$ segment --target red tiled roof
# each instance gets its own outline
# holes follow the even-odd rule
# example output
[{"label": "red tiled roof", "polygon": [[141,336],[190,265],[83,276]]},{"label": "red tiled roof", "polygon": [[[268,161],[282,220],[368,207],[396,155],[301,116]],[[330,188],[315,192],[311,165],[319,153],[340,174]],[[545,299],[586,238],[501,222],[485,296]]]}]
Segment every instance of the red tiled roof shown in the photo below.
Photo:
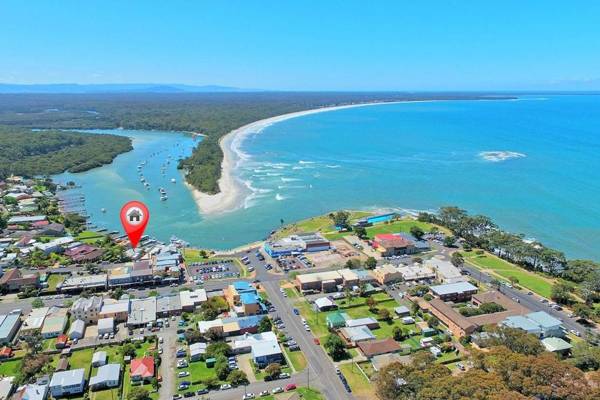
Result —
[{"label": "red tiled roof", "polygon": [[149,378],[154,376],[154,358],[147,355],[146,357],[135,359],[131,361],[130,370],[130,376],[139,376],[143,378]]},{"label": "red tiled roof", "polygon": [[378,244],[386,248],[399,248],[406,247],[412,244],[410,241],[398,235],[392,234],[378,234],[374,236],[374,241]]},{"label": "red tiled roof", "polygon": [[0,357],[9,357],[11,356],[13,351],[12,350],[10,347],[4,346],[0,351]]}]

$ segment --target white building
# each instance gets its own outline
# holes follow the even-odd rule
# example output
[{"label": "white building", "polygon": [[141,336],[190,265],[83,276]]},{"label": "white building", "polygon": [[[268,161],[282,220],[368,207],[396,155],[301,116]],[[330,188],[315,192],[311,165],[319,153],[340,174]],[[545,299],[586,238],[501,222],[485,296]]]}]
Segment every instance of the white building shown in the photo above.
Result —
[{"label": "white building", "polygon": [[71,308],[71,314],[74,319],[78,319],[82,320],[87,324],[95,324],[98,320],[100,311],[102,307],[103,299],[99,296],[93,296],[89,298],[78,298],[73,304]]},{"label": "white building", "polygon": [[55,372],[53,375],[49,386],[51,395],[56,398],[69,395],[73,395],[83,393],[85,384],[85,370],[81,368],[79,369],[71,370],[59,372]]},{"label": "white building", "polygon": [[79,319],[74,321],[71,325],[69,329],[68,335],[70,339],[81,339],[84,337],[85,327],[85,322]]},{"label": "white building", "polygon": [[103,318],[98,320],[98,334],[101,335],[114,333],[114,319],[112,318]]},{"label": "white building", "polygon": [[181,307],[183,311],[192,311],[203,303],[207,301],[207,295],[205,289],[197,289],[193,291],[186,290],[179,293],[180,295]]}]

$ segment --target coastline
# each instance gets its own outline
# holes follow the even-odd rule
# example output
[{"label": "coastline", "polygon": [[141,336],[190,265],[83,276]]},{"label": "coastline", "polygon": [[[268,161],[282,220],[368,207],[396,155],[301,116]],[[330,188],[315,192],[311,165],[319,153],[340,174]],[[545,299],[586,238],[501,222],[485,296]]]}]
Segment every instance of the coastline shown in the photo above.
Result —
[{"label": "coastline", "polygon": [[290,113],[268,118],[250,123],[234,130],[223,136],[219,141],[219,145],[223,153],[223,158],[221,166],[221,176],[218,182],[220,192],[214,195],[203,193],[186,182],[186,186],[190,191],[200,213],[205,216],[217,215],[237,210],[243,206],[245,196],[249,189],[234,173],[239,162],[244,159],[244,154],[240,149],[241,144],[245,138],[251,134],[259,132],[263,129],[275,123],[298,117],[324,112],[360,107],[400,103],[433,101],[435,100],[419,100],[411,101],[402,101],[377,102],[343,105],[318,108]]}]

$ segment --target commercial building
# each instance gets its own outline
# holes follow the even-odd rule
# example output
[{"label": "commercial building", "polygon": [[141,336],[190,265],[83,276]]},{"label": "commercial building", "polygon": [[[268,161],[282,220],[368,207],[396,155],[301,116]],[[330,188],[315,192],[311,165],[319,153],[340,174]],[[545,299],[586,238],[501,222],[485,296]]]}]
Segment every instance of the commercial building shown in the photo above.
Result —
[{"label": "commercial building", "polygon": [[51,309],[48,307],[33,308],[23,322],[20,332],[20,336],[24,336],[32,334],[37,332],[41,332],[42,327],[45,319],[50,310]]},{"label": "commercial building", "polygon": [[103,290],[107,288],[107,274],[97,274],[99,275],[77,276],[73,276],[67,279],[63,282],[56,286],[58,291],[65,292],[80,292],[86,289],[91,290]]},{"label": "commercial building", "polygon": [[99,336],[100,335],[109,334],[114,333],[114,318],[102,318],[98,320],[97,328]]},{"label": "commercial building", "polygon": [[455,336],[460,337],[466,336],[471,334],[477,330],[478,325],[472,322],[466,317],[465,317],[448,305],[443,300],[435,298],[431,300],[428,304],[429,311],[443,323]]},{"label": "commercial building", "polygon": [[430,287],[431,292],[436,296],[437,296],[444,301],[462,301],[469,300],[473,294],[476,294],[478,290],[475,286],[468,282],[458,282],[456,283],[452,283],[433,286]]},{"label": "commercial building", "polygon": [[127,321],[129,315],[130,307],[130,299],[113,300],[115,299],[105,299],[100,310],[99,315],[99,319],[111,318],[118,323]]},{"label": "commercial building", "polygon": [[402,279],[407,282],[425,280],[433,280],[436,276],[435,272],[429,267],[425,265],[414,263],[415,264],[405,266],[401,266],[397,267],[398,272],[402,275]]},{"label": "commercial building", "polygon": [[236,313],[246,316],[251,315],[256,315],[262,313],[264,309],[262,305],[260,297],[255,287],[245,281],[236,281],[224,289],[224,295],[231,308],[233,308]]},{"label": "commercial building", "polygon": [[14,310],[7,314],[0,315],[0,344],[4,345],[12,342],[15,336],[18,331],[21,324],[21,310]]},{"label": "commercial building", "polygon": [[380,285],[384,285],[389,283],[398,282],[402,280],[404,275],[399,271],[397,267],[391,264],[386,264],[381,266],[376,267],[372,272],[375,279]]},{"label": "commercial building", "polygon": [[447,261],[442,260],[435,258],[433,258],[426,261],[425,265],[432,269],[436,273],[436,278],[439,282],[447,284],[452,283],[463,282],[468,281],[468,278],[462,274],[460,270],[451,263]]},{"label": "commercial building", "polygon": [[64,332],[68,321],[67,309],[62,308],[49,313],[46,317],[43,324],[41,331],[42,336],[46,339],[53,338],[57,337]]},{"label": "commercial building", "polygon": [[149,324],[154,324],[157,317],[157,305],[155,296],[142,299],[135,299],[131,300],[131,306],[130,313],[127,320],[127,326],[132,328],[145,326]]},{"label": "commercial building", "polygon": [[173,295],[168,295],[157,297],[156,301],[157,303],[157,317],[169,317],[175,315],[180,315],[183,310],[181,302],[181,298],[180,294],[171,294]]},{"label": "commercial building", "polygon": [[78,340],[83,338],[84,337],[85,327],[85,323],[83,320],[77,319],[71,325],[69,329],[68,335],[70,339],[76,339]]},{"label": "commercial building", "polygon": [[103,302],[103,298],[100,296],[91,296],[93,297],[85,298],[81,297],[76,300],[73,304],[71,308],[71,314],[74,319],[78,319],[83,321],[87,324],[95,324],[100,317],[99,315],[102,308]]},{"label": "commercial building", "polygon": [[348,269],[340,269],[342,270],[330,271],[325,271],[296,275],[295,283],[299,290],[303,292],[331,292],[337,290],[338,286],[343,287],[352,287],[357,285],[360,280],[359,276],[355,272]]},{"label": "commercial building", "polygon": [[416,248],[414,242],[403,237],[397,234],[389,234],[379,234],[375,235],[372,241],[372,246],[376,251],[380,252],[382,256],[387,257],[408,254],[412,254],[416,252]]},{"label": "commercial building", "polygon": [[294,235],[275,241],[269,241],[264,244],[264,251],[272,257],[288,256],[294,253],[325,251],[331,248],[330,242],[321,235],[317,233],[307,233]]},{"label": "commercial building", "polygon": [[85,384],[85,369],[79,369],[57,372],[53,374],[49,387],[51,395],[56,398],[70,395],[74,395],[83,393]]},{"label": "commercial building", "polygon": [[194,312],[195,308],[207,301],[207,295],[205,289],[196,289],[192,291],[186,290],[179,292],[180,302],[182,310],[188,312]]}]

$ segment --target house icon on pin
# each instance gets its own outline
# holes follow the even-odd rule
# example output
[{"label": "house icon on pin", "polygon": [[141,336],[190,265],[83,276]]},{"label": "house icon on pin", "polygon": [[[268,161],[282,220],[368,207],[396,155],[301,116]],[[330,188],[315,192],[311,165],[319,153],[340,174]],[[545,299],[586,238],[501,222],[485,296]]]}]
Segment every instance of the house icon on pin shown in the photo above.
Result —
[{"label": "house icon on pin", "polygon": [[129,222],[140,222],[142,216],[139,210],[137,209],[132,209],[128,214],[128,218]]}]

